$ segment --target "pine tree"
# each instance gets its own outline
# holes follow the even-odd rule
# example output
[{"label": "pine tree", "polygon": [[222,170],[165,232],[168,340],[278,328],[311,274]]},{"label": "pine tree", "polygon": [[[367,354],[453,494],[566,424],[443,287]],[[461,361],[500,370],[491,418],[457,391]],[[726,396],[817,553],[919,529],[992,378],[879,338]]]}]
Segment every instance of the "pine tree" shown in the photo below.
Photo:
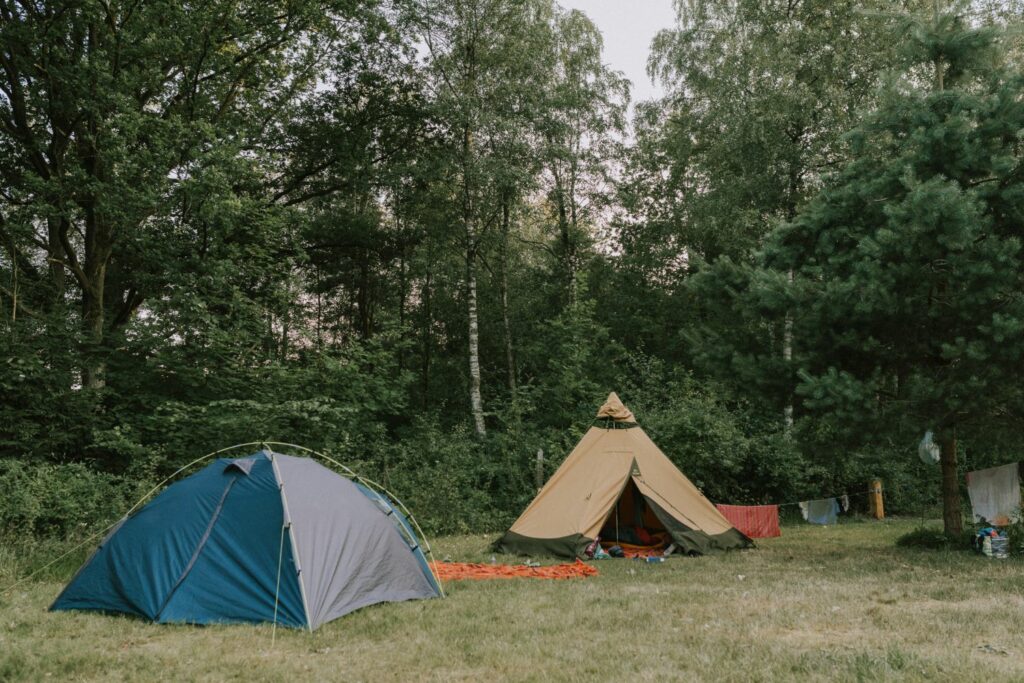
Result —
[{"label": "pine tree", "polygon": [[[906,72],[887,86],[880,106],[849,136],[853,161],[795,219],[777,231],[765,251],[766,276],[750,279],[749,300],[774,300],[781,311],[788,306],[796,310],[796,336],[802,346],[793,360],[802,367],[800,392],[807,407],[829,410],[853,424],[865,425],[865,418],[909,418],[940,434],[944,528],[948,535],[959,534],[962,527],[956,444],[958,427],[980,428],[1014,413],[1021,399],[1015,375],[1024,354],[1024,255],[1021,250],[1021,226],[1024,222],[1023,77],[999,66],[998,33],[970,27],[961,15],[936,13],[932,18],[907,22]],[[793,271],[796,281],[788,287],[783,274]]]}]

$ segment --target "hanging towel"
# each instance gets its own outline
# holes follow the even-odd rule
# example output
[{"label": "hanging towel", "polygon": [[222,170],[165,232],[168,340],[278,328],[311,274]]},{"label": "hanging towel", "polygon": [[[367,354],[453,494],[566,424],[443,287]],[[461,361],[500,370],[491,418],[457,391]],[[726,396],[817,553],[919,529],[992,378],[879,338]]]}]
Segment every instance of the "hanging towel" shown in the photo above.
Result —
[{"label": "hanging towel", "polygon": [[825,499],[813,500],[800,503],[802,513],[807,521],[814,524],[827,525],[836,524],[839,505],[835,498],[827,498]]},{"label": "hanging towel", "polygon": [[741,506],[737,505],[724,505],[718,504],[717,508],[736,529],[750,538],[768,538],[781,536],[779,522],[778,505]]},{"label": "hanging towel", "polygon": [[1021,501],[1018,466],[1017,462],[1001,466],[967,473],[968,491],[975,521],[985,520],[990,524],[1001,526],[1008,524],[1019,516]]},{"label": "hanging towel", "polygon": [[806,500],[798,503],[802,516],[805,521],[808,520],[808,508],[809,504]]}]

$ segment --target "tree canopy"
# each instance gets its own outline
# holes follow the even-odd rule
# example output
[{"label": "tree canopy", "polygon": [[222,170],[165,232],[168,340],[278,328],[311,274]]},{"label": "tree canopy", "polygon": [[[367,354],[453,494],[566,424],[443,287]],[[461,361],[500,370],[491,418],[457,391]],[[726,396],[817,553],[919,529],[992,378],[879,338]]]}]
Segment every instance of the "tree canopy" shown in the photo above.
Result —
[{"label": "tree canopy", "polygon": [[19,472],[67,465],[69,473],[147,481],[215,448],[266,438],[333,450],[433,514],[434,530],[499,527],[531,497],[538,448],[551,471],[584,430],[607,391],[618,391],[663,448],[713,499],[736,503],[786,500],[860,488],[871,476],[885,479],[895,509],[921,509],[939,499],[940,479],[913,455],[923,431],[935,430],[942,444],[946,529],[960,524],[959,472],[1001,461],[1021,432],[1022,393],[1015,379],[1024,349],[1022,234],[1024,208],[1021,16],[1016,2],[679,1],[676,20],[651,43],[649,69],[665,88],[663,99],[631,103],[629,80],[606,62],[604,36],[586,15],[548,0],[352,0],[181,4],[89,0],[73,3],[0,1],[0,457]]}]

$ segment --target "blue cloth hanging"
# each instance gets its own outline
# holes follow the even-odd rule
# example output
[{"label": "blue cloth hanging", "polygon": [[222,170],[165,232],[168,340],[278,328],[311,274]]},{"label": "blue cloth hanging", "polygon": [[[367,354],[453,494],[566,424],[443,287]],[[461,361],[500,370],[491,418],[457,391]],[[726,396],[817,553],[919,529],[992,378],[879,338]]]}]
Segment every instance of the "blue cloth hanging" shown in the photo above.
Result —
[{"label": "blue cloth hanging", "polygon": [[837,515],[839,511],[839,504],[836,498],[830,498],[800,502],[801,511],[805,519],[810,523],[822,525],[829,525],[837,523]]}]

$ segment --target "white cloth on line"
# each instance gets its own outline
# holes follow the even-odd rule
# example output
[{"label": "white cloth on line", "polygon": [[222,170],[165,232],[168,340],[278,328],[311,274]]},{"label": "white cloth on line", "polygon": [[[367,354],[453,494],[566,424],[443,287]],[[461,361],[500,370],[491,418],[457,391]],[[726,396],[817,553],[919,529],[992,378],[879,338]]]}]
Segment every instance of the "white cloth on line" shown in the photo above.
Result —
[{"label": "white cloth on line", "polygon": [[1017,518],[1020,513],[1021,498],[1018,462],[1005,465],[967,473],[968,491],[971,503],[974,521],[986,520],[989,524],[1004,525]]},{"label": "white cloth on line", "polygon": [[810,523],[824,525],[834,525],[837,521],[837,514],[839,510],[839,504],[835,497],[830,498],[807,501],[807,512],[805,519]]}]

